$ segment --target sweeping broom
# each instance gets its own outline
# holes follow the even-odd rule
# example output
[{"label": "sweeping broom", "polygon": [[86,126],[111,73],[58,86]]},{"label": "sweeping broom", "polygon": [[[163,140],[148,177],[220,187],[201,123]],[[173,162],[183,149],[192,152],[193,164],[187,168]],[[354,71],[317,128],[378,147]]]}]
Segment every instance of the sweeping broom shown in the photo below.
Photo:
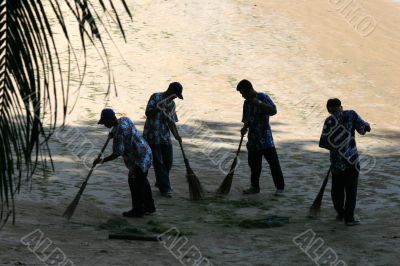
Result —
[{"label": "sweeping broom", "polygon": [[186,177],[189,185],[189,189],[190,199],[193,200],[199,200],[203,198],[203,193],[204,195],[203,189],[199,180],[191,168],[188,160],[184,151],[183,146],[181,142],[179,142],[183,157],[187,172]]},{"label": "sweeping broom", "polygon": [[240,152],[244,136],[242,133],[240,143],[235,157],[232,164],[229,172],[221,184],[217,191],[217,194],[224,195],[230,194],[229,193],[231,188],[234,172],[237,165],[237,162],[238,156]]},{"label": "sweeping broom", "polygon": [[331,172],[331,168],[329,168],[328,172],[324,180],[320,190],[311,207],[310,208],[309,213],[309,217],[318,217],[320,213],[320,210],[324,193],[329,177],[329,176]]},{"label": "sweeping broom", "polygon": [[[65,217],[69,220],[72,216],[74,213],[75,209],[76,209],[84,190],[86,187],[88,181],[96,165],[93,165],[87,176],[85,180],[82,184],[78,193],[70,204],[65,211],[63,215],[63,217]],[[101,151],[97,158],[100,159],[110,140],[111,138],[109,133],[108,138]]]}]

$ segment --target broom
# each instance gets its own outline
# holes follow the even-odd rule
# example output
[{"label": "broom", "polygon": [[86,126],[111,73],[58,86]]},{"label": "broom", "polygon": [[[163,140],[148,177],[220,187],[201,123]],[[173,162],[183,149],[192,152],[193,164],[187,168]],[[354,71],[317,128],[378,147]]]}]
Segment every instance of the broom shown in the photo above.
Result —
[{"label": "broom", "polygon": [[229,193],[231,188],[234,172],[237,165],[237,162],[238,156],[240,152],[244,136],[242,133],[240,143],[235,157],[232,164],[229,172],[221,184],[217,191],[217,194],[224,195],[230,194]]},{"label": "broom", "polygon": [[324,192],[331,172],[331,168],[329,168],[328,172],[324,180],[320,190],[312,205],[309,210],[309,217],[318,217],[320,213],[320,210],[322,202]]},{"label": "broom", "polygon": [[[82,184],[78,193],[70,204],[65,211],[63,215],[63,217],[65,217],[69,220],[72,216],[78,204],[89,179],[96,165],[93,165],[87,176],[85,180]],[[108,138],[101,151],[97,158],[100,159],[110,140],[111,138],[109,133]]]},{"label": "broom", "polygon": [[186,156],[181,142],[179,142],[187,172],[186,176],[189,186],[190,199],[193,200],[199,200],[203,198],[203,193],[204,195],[203,189],[199,180],[194,173],[189,164],[189,162]]}]

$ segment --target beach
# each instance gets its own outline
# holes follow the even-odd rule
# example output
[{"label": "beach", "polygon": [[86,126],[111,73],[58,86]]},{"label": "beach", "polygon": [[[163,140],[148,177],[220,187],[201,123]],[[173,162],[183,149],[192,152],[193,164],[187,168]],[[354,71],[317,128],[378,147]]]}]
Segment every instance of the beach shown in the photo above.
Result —
[{"label": "beach", "polygon": [[[21,238],[38,229],[75,265],[193,265],[188,258],[186,262],[162,242],[117,241],[107,239],[110,232],[126,229],[141,234],[159,235],[172,228],[187,238],[187,244],[181,251],[194,247],[214,265],[331,265],[322,255],[329,247],[337,262],[343,261],[344,265],[397,265],[400,260],[400,183],[399,176],[400,154],[400,126],[398,122],[400,90],[400,3],[385,0],[345,1],[262,1],[223,0],[219,1],[177,0],[166,1],[133,0],[128,3],[133,12],[133,19],[121,18],[126,32],[126,43],[116,32],[115,26],[111,26],[110,33],[116,33],[113,42],[105,40],[116,85],[106,97],[108,78],[95,50],[88,49],[89,66],[79,94],[72,89],[71,108],[76,97],[76,104],[67,118],[65,130],[55,132],[50,144],[55,170],[39,169],[30,184],[24,185],[16,199],[17,220],[15,225],[7,224],[0,233],[0,265],[50,265],[31,251]],[[207,192],[204,201],[190,202],[185,167],[178,143],[174,141],[174,163],[171,173],[171,180],[174,190],[172,199],[162,198],[154,186],[154,170],[150,169],[149,178],[157,208],[156,214],[140,219],[122,219],[121,213],[129,209],[131,204],[127,179],[128,172],[121,158],[97,168],[91,178],[73,218],[68,222],[62,214],[77,192],[88,172],[88,167],[107,138],[108,130],[96,124],[104,107],[112,107],[119,116],[129,116],[139,130],[143,130],[147,101],[154,92],[164,91],[172,81],[182,82],[184,100],[176,100],[180,131],[190,164]],[[371,124],[372,133],[356,137],[362,165],[359,181],[356,215],[362,220],[362,226],[348,228],[336,221],[330,195],[330,182],[326,190],[320,219],[308,219],[308,209],[318,192],[329,167],[329,153],[317,146],[326,116],[326,100],[332,97],[340,98],[345,109],[356,110],[362,118]],[[215,192],[225,176],[240,140],[243,100],[236,90],[237,82],[249,78],[257,91],[268,93],[277,106],[278,115],[271,117],[271,125],[286,184],[284,197],[274,197],[275,190],[267,162],[263,162],[260,195],[242,195],[242,190],[249,186],[250,170],[247,163],[247,151],[243,144],[230,195],[216,198]],[[265,228],[243,226],[247,220],[263,219],[272,215],[290,217],[289,222],[275,224]],[[303,250],[295,239],[311,229],[316,239],[324,241],[320,249]],[[85,142],[90,143],[77,151],[77,146]],[[111,144],[106,151],[106,156],[112,153]],[[76,76],[70,87],[79,84]]]}]

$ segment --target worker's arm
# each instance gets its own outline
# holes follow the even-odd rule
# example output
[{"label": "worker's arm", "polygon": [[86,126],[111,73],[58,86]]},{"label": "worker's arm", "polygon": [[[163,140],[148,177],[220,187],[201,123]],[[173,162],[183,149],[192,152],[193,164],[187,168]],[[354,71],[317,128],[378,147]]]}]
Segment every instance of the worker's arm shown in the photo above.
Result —
[{"label": "worker's arm", "polygon": [[158,109],[156,106],[154,109],[148,111],[147,110],[145,114],[146,116],[146,117],[150,118],[154,118],[159,110]]},{"label": "worker's arm", "polygon": [[364,135],[368,132],[372,131],[371,130],[370,124],[362,119],[355,111],[351,111],[353,112],[353,122],[355,126],[355,128],[359,134]]},{"label": "worker's arm", "polygon": [[242,120],[243,124],[244,124],[242,129],[241,130],[241,135],[244,136],[248,132],[249,124],[249,117],[250,111],[249,109],[250,107],[247,103],[243,104]]},{"label": "worker's arm", "polygon": [[98,158],[95,159],[93,163],[93,165],[102,164],[106,162],[108,162],[114,160],[119,157],[119,155],[114,153],[109,156],[105,157],[104,159]]},{"label": "worker's arm", "polygon": [[271,103],[268,102],[268,103],[258,99],[255,97],[251,100],[251,104],[259,106],[264,112],[270,116],[273,116],[277,114],[277,110],[275,105]]},{"label": "worker's arm", "polygon": [[176,140],[180,143],[182,142],[182,139],[179,134],[175,123],[173,121],[169,120],[168,121],[168,125],[171,132],[174,136]]},{"label": "worker's arm", "polygon": [[112,133],[113,143],[113,153],[103,159],[99,159],[94,160],[93,165],[100,164],[114,160],[120,156],[122,156],[124,154],[125,148],[124,141],[124,137],[122,133],[117,129],[111,132],[109,136],[109,138]]},{"label": "worker's arm", "polygon": [[337,121],[331,117],[330,117],[325,120],[319,143],[319,147],[322,148],[329,150],[333,150],[333,148],[329,140],[331,136],[333,130],[336,126],[337,125]]},{"label": "worker's arm", "polygon": [[154,93],[150,98],[146,107],[146,109],[145,113],[146,117],[150,118],[154,118],[159,111],[160,111],[158,107],[157,102],[155,98],[155,97]]},{"label": "worker's arm", "polygon": [[242,136],[246,135],[246,134],[248,130],[248,126],[249,128],[248,123],[244,123],[244,125],[242,129],[241,130],[241,134]]}]

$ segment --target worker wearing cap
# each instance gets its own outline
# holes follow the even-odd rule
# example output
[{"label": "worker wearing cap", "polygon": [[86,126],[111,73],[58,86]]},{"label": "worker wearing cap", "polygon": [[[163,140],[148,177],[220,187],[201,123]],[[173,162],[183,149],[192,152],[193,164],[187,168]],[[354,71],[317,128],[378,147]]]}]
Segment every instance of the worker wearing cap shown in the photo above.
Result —
[{"label": "worker wearing cap", "polygon": [[148,170],[151,166],[152,162],[152,155],[151,148],[129,118],[125,117],[117,119],[113,110],[108,108],[102,111],[100,119],[98,123],[108,128],[112,128],[110,135],[113,139],[113,153],[109,156],[102,159],[96,159],[93,163],[94,165],[103,163],[114,160],[120,156],[123,156],[124,161],[129,171],[128,181],[131,193],[132,201],[132,208],[129,212],[124,212],[122,216],[129,217],[143,217],[144,214],[149,214],[155,212],[155,208],[150,185],[147,178]]},{"label": "worker wearing cap", "polygon": [[179,121],[178,120],[175,110],[175,104],[174,99],[178,98],[183,100],[182,94],[183,88],[181,84],[177,82],[171,83],[166,91],[152,94],[148,102],[145,113],[147,118],[145,123],[143,135],[151,147],[153,154],[153,163],[156,179],[156,184],[162,196],[167,197],[172,197],[172,189],[169,175],[173,161],[173,151],[170,136],[170,132],[172,133],[177,141],[181,142],[182,140],[177,131],[175,123]]}]

